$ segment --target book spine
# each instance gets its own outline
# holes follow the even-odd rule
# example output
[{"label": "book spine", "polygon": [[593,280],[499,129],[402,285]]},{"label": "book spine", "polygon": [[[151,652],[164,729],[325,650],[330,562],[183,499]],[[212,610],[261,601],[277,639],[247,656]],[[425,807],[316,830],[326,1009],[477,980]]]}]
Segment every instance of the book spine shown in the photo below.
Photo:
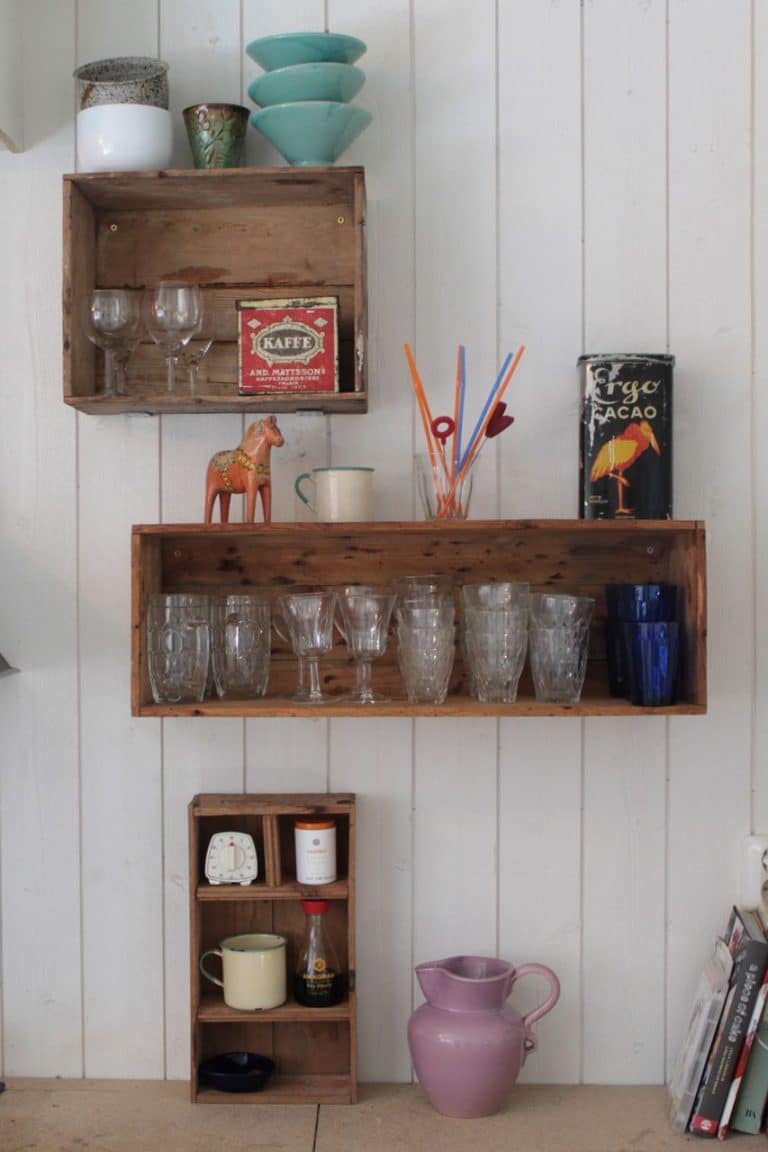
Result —
[{"label": "book spine", "polygon": [[756,1134],[761,1130],[763,1118],[768,1100],[768,1017],[765,1016],[758,1031],[736,1103],[730,1125],[731,1129],[749,1134]]},{"label": "book spine", "polygon": [[714,1043],[689,1125],[690,1131],[698,1135],[716,1137],[737,1063],[768,961],[768,945],[762,941],[746,940],[741,944],[731,992],[722,1024]]},{"label": "book spine", "polygon": [[726,1101],[718,1128],[718,1139],[723,1140],[727,1135],[737,1098],[740,1092],[757,1031],[762,1018],[768,992],[768,969],[767,969],[757,996],[744,1040],[738,1058],[733,1078],[727,1094]]}]

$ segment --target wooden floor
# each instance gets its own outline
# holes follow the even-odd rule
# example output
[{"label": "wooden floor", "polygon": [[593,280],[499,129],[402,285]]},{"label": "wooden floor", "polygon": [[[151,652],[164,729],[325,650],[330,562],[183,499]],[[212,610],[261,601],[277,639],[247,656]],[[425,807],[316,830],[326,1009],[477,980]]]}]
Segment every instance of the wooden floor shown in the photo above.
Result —
[{"label": "wooden floor", "polygon": [[[418,1085],[369,1085],[361,1087],[359,1104],[351,1106],[319,1106],[310,1105],[196,1106],[189,1103],[187,1085],[179,1082],[10,1079],[0,1099],[0,1149],[4,1152],[288,1152],[402,1152],[406,1150],[445,1152],[673,1152],[695,1142],[694,1138],[673,1133],[666,1118],[666,1091],[658,1087],[519,1086],[506,1108],[494,1116],[476,1120],[452,1120],[434,1112]],[[739,1145],[746,1149],[759,1146],[746,1138]]]}]

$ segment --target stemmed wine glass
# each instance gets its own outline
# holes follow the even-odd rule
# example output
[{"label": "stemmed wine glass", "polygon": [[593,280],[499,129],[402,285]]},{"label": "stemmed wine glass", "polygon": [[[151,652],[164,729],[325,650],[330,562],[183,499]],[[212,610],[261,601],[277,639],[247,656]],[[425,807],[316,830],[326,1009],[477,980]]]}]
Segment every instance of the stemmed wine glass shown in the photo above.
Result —
[{"label": "stemmed wine glass", "polygon": [[306,660],[309,676],[309,687],[299,684],[294,700],[310,704],[323,704],[329,698],[321,692],[318,665],[319,658],[333,649],[334,619],[337,598],[335,590],[319,592],[284,594],[278,600],[295,655]]},{"label": "stemmed wine glass", "polygon": [[386,650],[391,616],[397,597],[389,588],[374,586],[347,586],[338,593],[338,601],[344,627],[336,623],[346,642],[348,650],[355,663],[356,678],[355,689],[345,698],[363,704],[387,703],[388,698],[373,691],[371,684],[371,666],[373,661],[383,655]]},{"label": "stemmed wine glass", "polygon": [[124,364],[126,350],[135,348],[138,341],[141,327],[140,293],[129,289],[100,288],[92,291],[86,299],[85,310],[85,329],[89,339],[104,352],[104,395],[113,395],[124,392],[125,373]]},{"label": "stemmed wine glass", "polygon": [[180,352],[189,342],[201,323],[202,307],[200,290],[198,284],[162,282],[153,288],[147,289],[145,295],[144,310],[147,329],[151,337],[162,349],[167,360],[168,392],[173,394],[176,383],[176,368]]}]

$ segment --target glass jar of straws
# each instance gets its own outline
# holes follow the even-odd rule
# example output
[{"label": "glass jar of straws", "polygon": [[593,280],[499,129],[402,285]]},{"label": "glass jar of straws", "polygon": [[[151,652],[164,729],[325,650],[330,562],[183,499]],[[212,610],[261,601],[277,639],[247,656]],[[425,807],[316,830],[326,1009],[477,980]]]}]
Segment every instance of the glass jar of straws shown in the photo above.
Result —
[{"label": "glass jar of straws", "polygon": [[514,355],[508,354],[486,399],[471,433],[465,441],[463,434],[466,391],[466,359],[464,346],[458,347],[453,410],[454,416],[442,415],[434,417],[410,347],[407,343],[404,347],[426,440],[427,454],[416,454],[414,463],[417,488],[425,519],[466,519],[470,504],[474,467],[487,439],[496,437],[514,422],[514,418],[505,414],[506,406],[502,398],[525,350],[521,345]]}]

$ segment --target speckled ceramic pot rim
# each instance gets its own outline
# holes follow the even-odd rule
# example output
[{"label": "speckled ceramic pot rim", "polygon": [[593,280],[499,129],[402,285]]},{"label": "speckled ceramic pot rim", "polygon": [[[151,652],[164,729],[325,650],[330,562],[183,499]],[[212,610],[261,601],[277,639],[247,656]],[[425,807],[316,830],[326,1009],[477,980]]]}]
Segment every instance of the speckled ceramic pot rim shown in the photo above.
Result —
[{"label": "speckled ceramic pot rim", "polygon": [[158,58],[144,57],[115,57],[90,62],[76,69],[73,74],[78,85],[78,102],[81,110],[100,104],[143,104],[168,109],[169,103],[168,80],[168,64]]},{"label": "speckled ceramic pot rim", "polygon": [[182,114],[184,116],[194,114],[199,111],[208,109],[214,111],[230,110],[246,115],[250,115],[250,109],[242,105],[226,102],[202,102],[184,108]]}]

